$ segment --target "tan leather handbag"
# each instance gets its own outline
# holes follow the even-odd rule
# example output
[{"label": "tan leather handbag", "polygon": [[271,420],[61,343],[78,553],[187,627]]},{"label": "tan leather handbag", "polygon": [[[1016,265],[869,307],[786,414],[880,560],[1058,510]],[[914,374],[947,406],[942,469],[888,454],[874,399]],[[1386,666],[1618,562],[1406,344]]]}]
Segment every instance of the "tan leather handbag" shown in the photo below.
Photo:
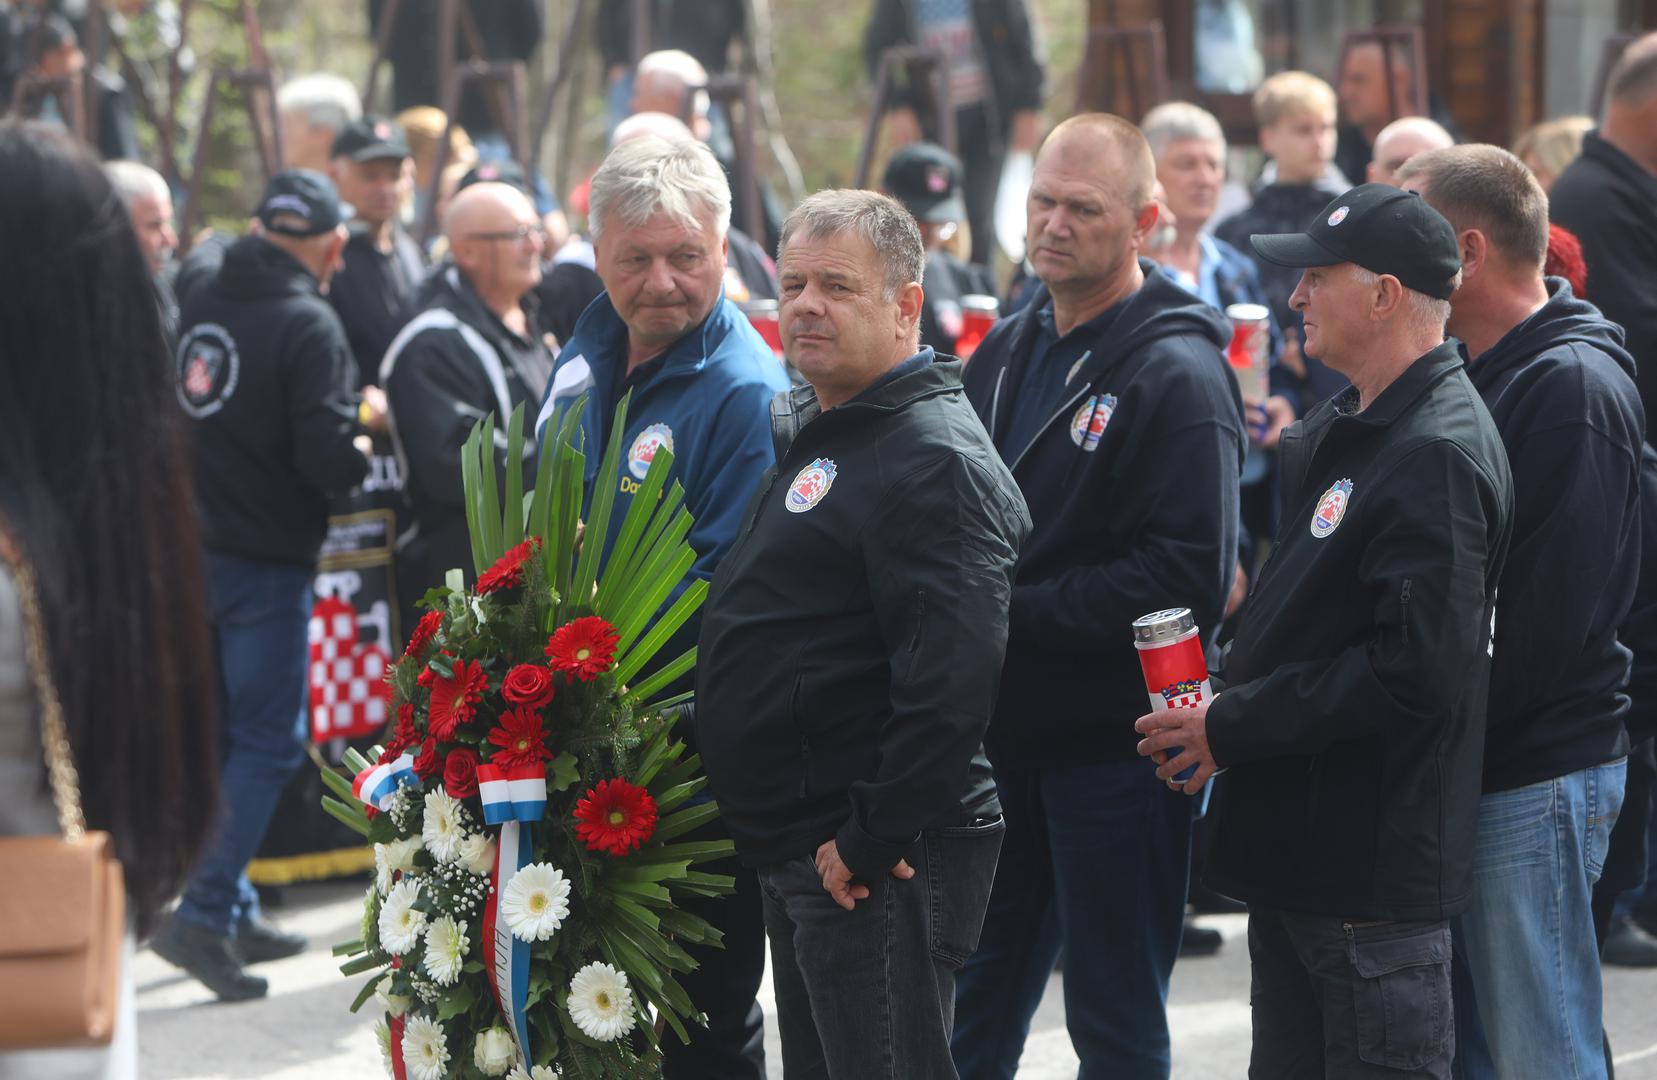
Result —
[{"label": "tan leather handbag", "polygon": [[0,837],[0,1050],[86,1047],[111,1043],[119,996],[125,924],[125,894],[121,867],[107,832],[87,832],[79,798],[79,784],[60,704],[50,671],[34,575],[9,535],[0,526],[0,556],[10,567],[19,598],[25,633],[27,660],[38,699],[44,754],[62,836]]}]

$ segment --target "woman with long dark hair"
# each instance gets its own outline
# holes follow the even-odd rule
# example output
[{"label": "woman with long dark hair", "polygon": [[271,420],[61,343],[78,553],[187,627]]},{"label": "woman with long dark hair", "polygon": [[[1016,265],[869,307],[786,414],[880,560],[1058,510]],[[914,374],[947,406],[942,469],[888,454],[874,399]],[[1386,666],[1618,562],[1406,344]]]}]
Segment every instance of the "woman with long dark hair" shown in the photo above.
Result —
[{"label": "woman with long dark hair", "polygon": [[[32,566],[39,590],[50,670],[62,702],[88,827],[110,832],[123,866],[135,935],[143,937],[178,890],[213,824],[218,772],[212,646],[205,619],[200,548],[171,372],[150,278],[123,206],[92,154],[70,138],[41,124],[0,121],[0,520]],[[0,836],[49,833],[57,830],[43,762],[37,703],[23,663],[21,617],[12,575],[0,566],[0,802]],[[136,1064],[129,963],[114,1045],[108,1053],[0,1054],[0,1077],[134,1076]]]}]

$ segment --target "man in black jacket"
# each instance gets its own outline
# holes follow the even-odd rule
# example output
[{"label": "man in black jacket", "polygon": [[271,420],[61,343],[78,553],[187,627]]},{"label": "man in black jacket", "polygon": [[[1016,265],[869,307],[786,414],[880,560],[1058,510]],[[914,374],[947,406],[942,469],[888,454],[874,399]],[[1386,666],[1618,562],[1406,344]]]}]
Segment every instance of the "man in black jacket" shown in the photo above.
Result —
[{"label": "man in black jacket", "polygon": [[986,267],[962,262],[947,247],[967,213],[962,198],[962,168],[956,156],[934,143],[920,142],[897,149],[890,158],[882,181],[883,191],[900,201],[916,219],[927,254],[925,269],[925,293],[921,325],[922,343],[945,355],[957,356],[957,342],[963,328],[962,298],[969,295],[995,296],[994,278]]},{"label": "man in black jacket", "polygon": [[1225,688],[1209,703],[1140,718],[1141,752],[1154,757],[1170,786],[1195,793],[1219,766],[1228,767],[1225,809],[1207,871],[1211,887],[1249,903],[1254,1043],[1249,1075],[1274,1078],[1449,1077],[1454,1048],[1449,921],[1469,905],[1496,589],[1511,535],[1512,485],[1500,436],[1443,330],[1460,272],[1456,236],[1447,222],[1413,193],[1369,183],[1337,197],[1305,233],[1253,238],[1262,257],[1306,268],[1291,303],[1304,317],[1307,350],[1353,383],[1288,430],[1281,445],[1286,508],[1275,550],[1250,595],[1224,665]]},{"label": "man in black jacket", "polygon": [[987,762],[980,751],[1003,659],[1013,564],[1030,525],[1025,505],[962,393],[959,364],[918,345],[923,249],[913,219],[897,202],[874,193],[842,191],[812,195],[785,222],[781,249],[782,331],[789,358],[809,382],[772,405],[779,463],[761,483],[736,539],[716,572],[701,631],[695,731],[714,791],[743,862],[758,868],[771,948],[785,1071],[790,1076],[953,1078],[948,1039],[954,974],[977,942],[1003,829]]},{"label": "man in black jacket", "polygon": [[1500,583],[1471,905],[1456,919],[1457,1001],[1467,1078],[1526,1074],[1568,1077],[1595,1059],[1601,1042],[1601,979],[1590,899],[1623,797],[1630,651],[1617,640],[1640,577],[1640,464],[1645,422],[1620,330],[1560,280],[1542,276],[1548,237],[1547,196],[1519,158],[1496,146],[1468,145],[1424,152],[1403,165],[1397,179],[1447,218],[1459,236],[1464,278],[1453,298],[1448,331],[1463,342],[1470,375],[1506,444],[1515,494],[1511,551]]},{"label": "man in black jacket", "polygon": [[1236,565],[1244,426],[1238,389],[1220,350],[1230,336],[1224,317],[1137,255],[1157,221],[1152,154],[1139,129],[1115,116],[1086,113],[1056,127],[1038,154],[1028,206],[1030,259],[1044,286],[1027,309],[995,326],[975,352],[965,381],[969,396],[1040,524],[1021,557],[1012,598],[1006,665],[988,745],[1009,827],[982,945],[961,976],[954,1053],[963,1077],[1011,1077],[1056,958],[1064,952],[1068,1029],[1086,1075],[1166,1078],[1171,1062],[1164,1000],[1182,934],[1193,807],[1166,790],[1136,753],[1132,725],[1147,701],[1130,625],[1149,611],[1188,606],[1207,635],[1218,626]]},{"label": "man in black jacket", "polygon": [[1604,124],[1584,138],[1582,154],[1561,174],[1549,192],[1550,218],[1580,239],[1595,302],[1607,318],[1621,325],[1627,333],[1627,348],[1638,364],[1637,382],[1646,414],[1657,410],[1657,290],[1651,286],[1657,279],[1657,34],[1649,34],[1630,45],[1608,79]]},{"label": "man in black jacket", "polygon": [[505,429],[512,410],[522,404],[532,416],[551,374],[552,359],[541,337],[532,290],[540,279],[545,230],[528,197],[508,185],[484,181],[456,195],[445,221],[452,259],[424,309],[402,328],[387,350],[380,371],[380,384],[386,392],[391,430],[414,523],[398,540],[397,584],[406,617],[419,618],[414,603],[456,567],[474,577],[463,499],[460,452],[474,425],[490,414],[495,415],[497,468],[522,468],[527,486],[533,483],[534,440],[527,440],[522,462],[507,462]]},{"label": "man in black jacket", "polygon": [[159,955],[185,969],[227,1001],[264,996],[267,981],[242,971],[242,964],[297,953],[305,940],[275,930],[260,920],[258,898],[243,871],[260,844],[285,783],[304,758],[302,729],[311,581],[326,528],[329,498],[351,489],[368,470],[351,372],[354,364],[337,316],[322,296],[346,240],[341,207],[331,182],[315,172],[289,171],[273,176],[258,211],[254,234],[232,244],[213,280],[193,292],[182,310],[183,333],[177,352],[179,402],[191,421],[203,538],[208,554],[209,594],[223,694],[225,814],[214,846],[195,869],[174,917],[151,944]]},{"label": "man in black jacket", "polygon": [[[864,59],[873,78],[886,48],[915,45],[943,54],[956,129],[956,144],[963,158],[967,211],[972,241],[971,262],[988,266],[994,246],[993,212],[1005,156],[1010,152],[1031,152],[1037,143],[1039,116],[1046,94],[1043,50],[1033,27],[1026,0],[962,0],[955,4],[933,4],[915,0],[876,0],[863,36]],[[923,86],[900,84],[889,119],[892,141],[900,145],[925,139],[940,140],[942,133],[923,124],[918,112],[927,92]]]}]

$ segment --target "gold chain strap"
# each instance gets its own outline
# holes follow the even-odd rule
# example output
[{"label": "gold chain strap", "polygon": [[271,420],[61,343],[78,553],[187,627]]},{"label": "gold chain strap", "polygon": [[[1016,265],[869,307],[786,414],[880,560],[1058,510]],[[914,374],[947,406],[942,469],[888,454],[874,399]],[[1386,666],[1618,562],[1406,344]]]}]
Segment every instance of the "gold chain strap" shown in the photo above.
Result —
[{"label": "gold chain strap", "polygon": [[60,702],[50,668],[35,578],[31,567],[21,556],[9,534],[0,528],[0,555],[9,565],[17,591],[24,626],[26,657],[40,705],[42,738],[50,785],[61,829],[67,842],[79,842],[85,831],[85,822],[80,802],[78,773],[75,766]]}]

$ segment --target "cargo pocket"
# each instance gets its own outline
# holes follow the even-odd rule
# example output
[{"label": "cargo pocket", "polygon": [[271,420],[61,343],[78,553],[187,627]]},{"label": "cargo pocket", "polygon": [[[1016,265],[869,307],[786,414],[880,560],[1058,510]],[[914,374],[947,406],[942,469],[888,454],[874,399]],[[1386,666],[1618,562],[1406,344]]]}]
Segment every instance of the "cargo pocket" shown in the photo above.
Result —
[{"label": "cargo pocket", "polygon": [[1354,983],[1357,1052],[1361,1061],[1393,1069],[1415,1070],[1446,1054],[1451,1028],[1450,930],[1445,923],[1346,927],[1347,954],[1359,978]]},{"label": "cargo pocket", "polygon": [[928,830],[923,833],[928,897],[929,947],[934,958],[958,970],[977,948],[1006,824],[999,815],[992,820],[975,822],[969,825]]}]

